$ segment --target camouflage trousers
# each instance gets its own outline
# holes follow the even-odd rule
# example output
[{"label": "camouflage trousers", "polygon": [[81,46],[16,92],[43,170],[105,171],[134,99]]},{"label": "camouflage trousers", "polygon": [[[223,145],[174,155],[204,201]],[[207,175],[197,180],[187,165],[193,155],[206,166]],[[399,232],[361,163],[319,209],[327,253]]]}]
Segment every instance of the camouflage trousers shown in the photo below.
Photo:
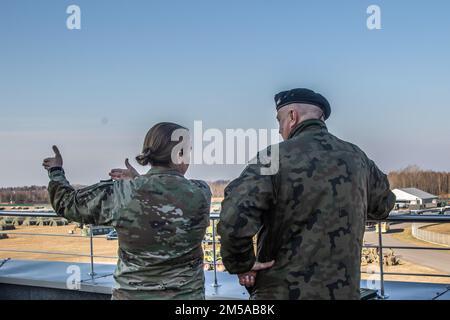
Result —
[{"label": "camouflage trousers", "polygon": [[195,291],[179,290],[163,290],[157,291],[135,290],[131,290],[117,289],[113,290],[112,300],[205,300],[205,293],[204,289],[193,290]]}]

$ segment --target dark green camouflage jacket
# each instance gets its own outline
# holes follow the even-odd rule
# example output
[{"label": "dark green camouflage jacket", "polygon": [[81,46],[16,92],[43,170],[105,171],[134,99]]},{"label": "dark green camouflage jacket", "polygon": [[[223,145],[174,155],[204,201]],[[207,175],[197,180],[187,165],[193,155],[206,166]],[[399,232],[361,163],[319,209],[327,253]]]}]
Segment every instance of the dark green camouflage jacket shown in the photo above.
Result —
[{"label": "dark green camouflage jacket", "polygon": [[185,179],[178,171],[162,168],[152,168],[148,173],[132,180],[116,181],[108,180],[80,190],[75,190],[65,178],[64,171],[60,169],[50,170],[49,175],[51,180],[48,189],[52,206],[58,214],[70,220],[88,224],[113,226],[117,231],[119,240],[118,261],[114,276],[116,283],[113,293],[113,299],[204,299],[203,251],[201,246],[209,221],[211,194],[209,187],[205,182]]},{"label": "dark green camouflage jacket", "polygon": [[[366,219],[382,219],[388,216],[394,205],[395,199],[386,176],[377,167],[357,146],[341,140],[329,133],[323,121],[309,120],[300,124],[292,133],[289,139],[279,144],[279,171],[274,175],[261,175],[261,169],[264,165],[260,163],[248,165],[239,178],[230,183],[226,189],[218,229],[221,239],[221,254],[226,269],[233,274],[245,273],[251,269],[256,260],[263,262],[275,260],[273,268],[258,273],[255,285],[251,290],[251,299],[359,299],[360,277],[360,258]],[[256,257],[251,240],[257,233],[258,237]],[[269,147],[268,154],[275,149]]]}]

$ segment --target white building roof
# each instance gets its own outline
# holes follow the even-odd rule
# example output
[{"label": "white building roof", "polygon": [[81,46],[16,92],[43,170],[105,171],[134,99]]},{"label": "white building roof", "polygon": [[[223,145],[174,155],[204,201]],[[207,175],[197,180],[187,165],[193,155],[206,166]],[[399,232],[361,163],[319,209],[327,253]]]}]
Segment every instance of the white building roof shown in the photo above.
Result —
[{"label": "white building roof", "polygon": [[432,199],[436,199],[439,197],[416,188],[402,188],[400,189],[394,189],[393,192],[396,196],[398,201],[399,200],[413,200],[418,198],[419,199],[425,200]]}]

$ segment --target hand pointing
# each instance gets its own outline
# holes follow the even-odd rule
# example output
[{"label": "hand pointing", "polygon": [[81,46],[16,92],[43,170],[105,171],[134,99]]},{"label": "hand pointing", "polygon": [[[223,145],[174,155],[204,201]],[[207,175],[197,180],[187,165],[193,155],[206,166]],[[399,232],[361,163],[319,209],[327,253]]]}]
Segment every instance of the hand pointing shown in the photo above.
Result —
[{"label": "hand pointing", "polygon": [[114,180],[122,180],[133,179],[138,176],[139,176],[139,174],[135,168],[130,164],[128,159],[126,159],[125,162],[126,169],[112,169],[110,173],[109,172],[110,177]]},{"label": "hand pointing", "polygon": [[48,170],[54,167],[62,167],[63,165],[63,160],[59,150],[57,146],[54,145],[52,148],[55,154],[55,156],[54,157],[50,157],[43,160],[43,164],[42,164],[46,170]]}]

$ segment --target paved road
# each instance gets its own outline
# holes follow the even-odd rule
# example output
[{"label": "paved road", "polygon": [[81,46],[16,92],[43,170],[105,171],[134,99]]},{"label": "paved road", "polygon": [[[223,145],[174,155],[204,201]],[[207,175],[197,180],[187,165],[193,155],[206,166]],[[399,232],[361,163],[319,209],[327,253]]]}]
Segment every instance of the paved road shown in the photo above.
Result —
[{"label": "paved road", "polygon": [[[414,250],[394,249],[395,253],[405,260],[423,266],[429,267],[445,274],[450,274],[450,251],[419,250]],[[388,234],[383,234],[383,247],[396,246],[415,246],[415,245],[405,241],[401,241]],[[372,231],[365,232],[364,240],[365,244],[378,245],[378,234]],[[410,227],[410,224],[395,224],[391,226],[391,232],[396,230]],[[440,247],[437,244],[436,247]]]}]

